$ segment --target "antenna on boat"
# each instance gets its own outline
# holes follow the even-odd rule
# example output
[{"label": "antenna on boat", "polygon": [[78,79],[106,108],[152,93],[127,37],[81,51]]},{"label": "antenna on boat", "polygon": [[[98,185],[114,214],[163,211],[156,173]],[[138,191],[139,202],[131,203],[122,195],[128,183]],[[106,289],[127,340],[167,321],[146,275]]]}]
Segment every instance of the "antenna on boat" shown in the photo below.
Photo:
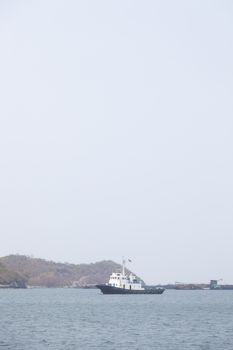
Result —
[{"label": "antenna on boat", "polygon": [[124,277],[125,273],[125,265],[126,261],[124,257],[122,257],[122,274]]}]

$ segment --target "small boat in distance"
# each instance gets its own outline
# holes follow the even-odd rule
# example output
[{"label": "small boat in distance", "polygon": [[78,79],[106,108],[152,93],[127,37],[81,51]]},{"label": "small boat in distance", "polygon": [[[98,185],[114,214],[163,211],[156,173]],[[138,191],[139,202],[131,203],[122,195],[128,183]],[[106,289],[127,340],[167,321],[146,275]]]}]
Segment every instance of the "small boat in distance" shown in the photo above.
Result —
[{"label": "small boat in distance", "polygon": [[103,294],[161,294],[163,293],[165,289],[160,287],[152,286],[147,286],[139,279],[131,273],[128,276],[125,272],[125,263],[126,263],[125,259],[123,259],[122,266],[122,271],[120,272],[113,272],[110,276],[109,282],[105,284],[99,284],[95,286],[100,289]]}]

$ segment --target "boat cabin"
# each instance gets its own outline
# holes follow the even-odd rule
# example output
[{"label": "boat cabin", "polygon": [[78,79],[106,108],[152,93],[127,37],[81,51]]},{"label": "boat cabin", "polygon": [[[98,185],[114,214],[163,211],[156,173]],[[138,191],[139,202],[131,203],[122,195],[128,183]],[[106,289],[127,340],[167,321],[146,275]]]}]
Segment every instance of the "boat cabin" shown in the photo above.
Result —
[{"label": "boat cabin", "polygon": [[114,273],[112,273],[109,280],[108,285],[110,285],[113,287],[124,289],[133,290],[144,290],[144,287],[142,287],[142,284],[141,280],[138,280],[137,277],[132,274],[131,274],[128,276],[125,274],[118,272]]}]

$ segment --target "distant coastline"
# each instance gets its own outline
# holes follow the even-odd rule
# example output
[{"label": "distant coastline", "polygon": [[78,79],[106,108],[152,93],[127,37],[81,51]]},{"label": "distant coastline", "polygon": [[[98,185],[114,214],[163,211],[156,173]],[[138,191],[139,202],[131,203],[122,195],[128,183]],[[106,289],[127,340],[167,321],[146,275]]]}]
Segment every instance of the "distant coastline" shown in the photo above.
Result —
[{"label": "distant coastline", "polygon": [[[0,289],[13,288],[84,288],[88,289],[95,288],[95,284],[105,283],[107,282],[110,274],[114,271],[121,268],[120,265],[110,260],[87,264],[80,264],[78,265],[66,263],[58,263],[42,259],[29,257],[24,255],[11,255],[0,258]],[[175,283],[173,284],[157,285],[166,289],[181,290],[233,290],[233,285],[219,285],[217,280],[211,280],[210,283]]]},{"label": "distant coastline", "polygon": [[11,255],[0,258],[0,288],[77,288],[89,286],[93,286],[99,283],[103,283],[107,282],[108,278],[112,271],[120,268],[120,265],[110,260],[87,264],[80,264],[78,265],[66,263],[58,263],[37,258],[21,255]]}]

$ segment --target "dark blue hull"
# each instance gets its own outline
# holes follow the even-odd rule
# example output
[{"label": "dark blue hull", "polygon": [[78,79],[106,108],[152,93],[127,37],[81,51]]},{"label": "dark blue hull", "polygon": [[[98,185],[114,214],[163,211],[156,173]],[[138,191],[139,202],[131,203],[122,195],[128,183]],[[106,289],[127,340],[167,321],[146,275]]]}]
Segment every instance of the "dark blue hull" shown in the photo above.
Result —
[{"label": "dark blue hull", "polygon": [[119,288],[104,284],[96,285],[96,287],[100,289],[103,294],[161,294],[163,293],[165,289],[164,288],[152,287],[145,287],[145,289],[143,290],[134,290]]}]

